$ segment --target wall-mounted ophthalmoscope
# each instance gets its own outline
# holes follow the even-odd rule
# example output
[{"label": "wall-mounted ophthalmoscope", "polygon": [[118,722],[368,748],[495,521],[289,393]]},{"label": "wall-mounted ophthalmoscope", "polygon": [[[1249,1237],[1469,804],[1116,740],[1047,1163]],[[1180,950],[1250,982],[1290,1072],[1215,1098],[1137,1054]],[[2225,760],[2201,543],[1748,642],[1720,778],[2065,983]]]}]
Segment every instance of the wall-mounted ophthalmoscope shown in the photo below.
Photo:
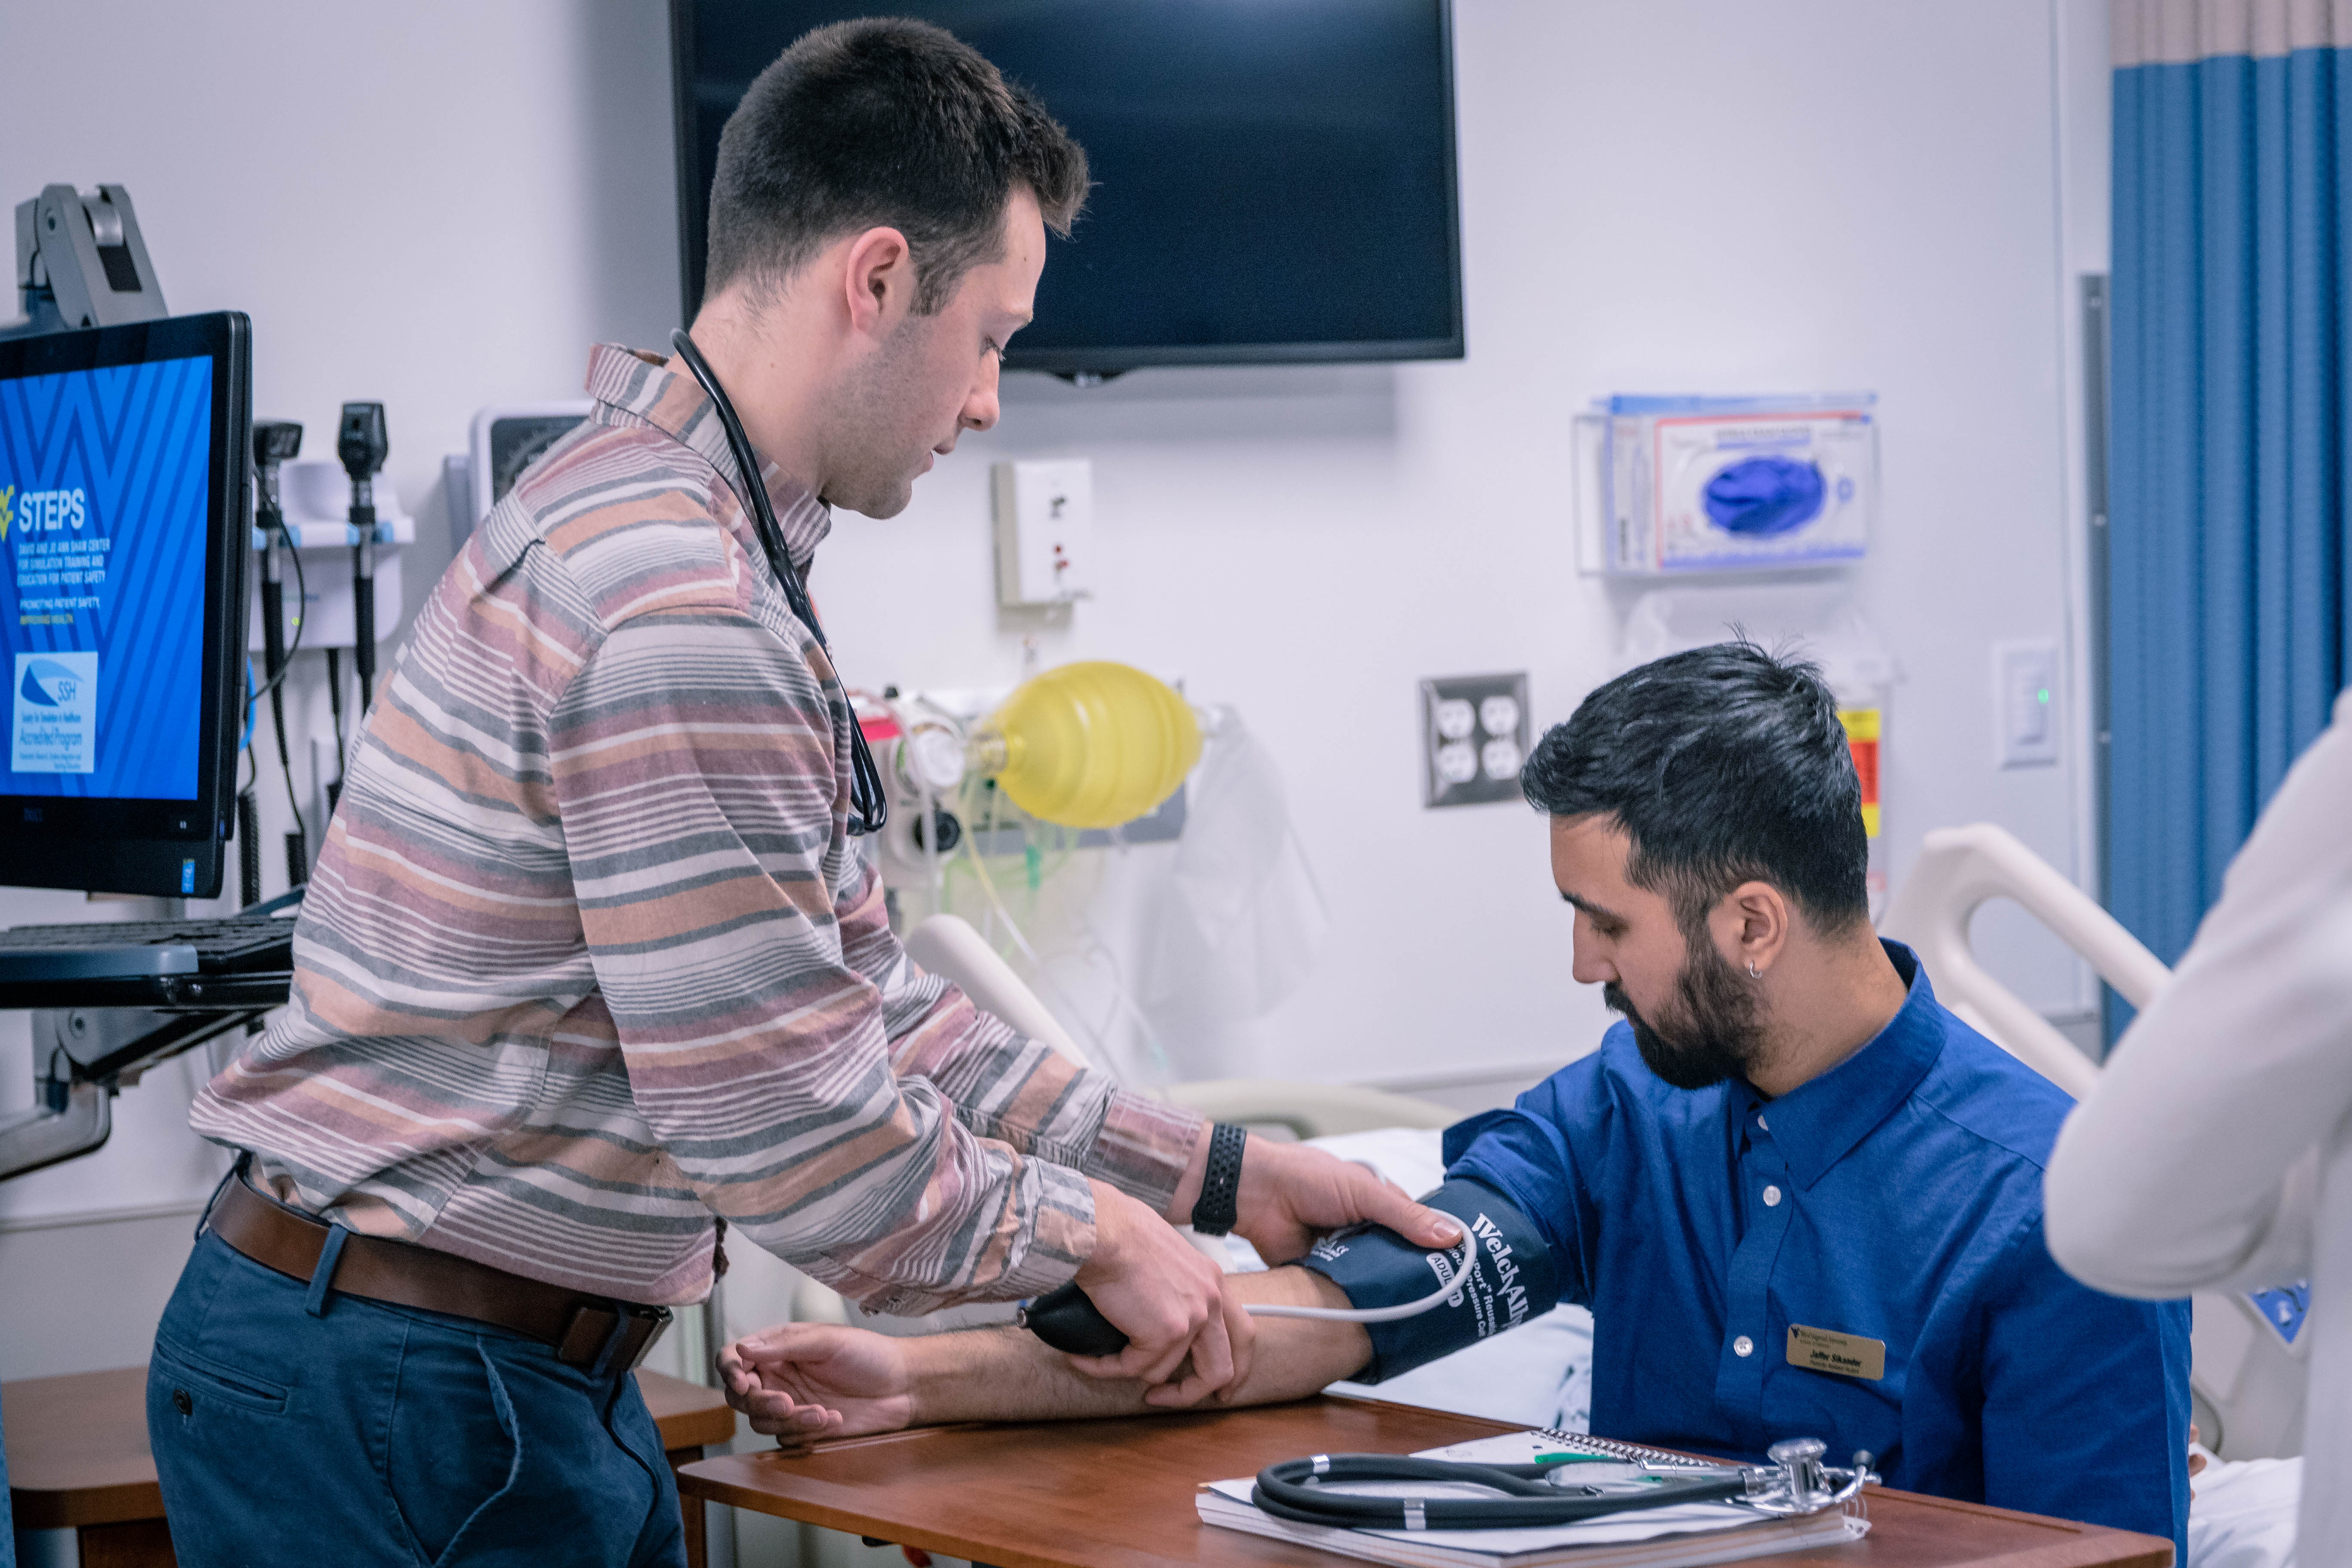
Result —
[{"label": "wall-mounted ophthalmoscope", "polygon": [[352,402],[342,405],[338,434],[338,455],[352,482],[352,499],[348,516],[352,533],[355,630],[354,664],[360,685],[360,721],[363,724],[372,703],[376,652],[374,573],[378,530],[373,484],[389,452],[383,404],[373,402]]}]

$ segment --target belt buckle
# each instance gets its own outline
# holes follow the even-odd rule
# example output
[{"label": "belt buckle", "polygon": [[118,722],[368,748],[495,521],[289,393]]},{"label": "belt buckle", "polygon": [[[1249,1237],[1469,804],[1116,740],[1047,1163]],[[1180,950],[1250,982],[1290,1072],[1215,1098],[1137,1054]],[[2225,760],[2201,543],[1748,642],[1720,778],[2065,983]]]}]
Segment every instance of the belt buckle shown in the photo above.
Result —
[{"label": "belt buckle", "polygon": [[660,1340],[673,1321],[675,1315],[667,1306],[638,1310],[642,1319],[650,1321],[651,1325],[625,1370],[634,1373],[645,1361],[655,1344]]},{"label": "belt buckle", "polygon": [[[633,1372],[640,1365],[674,1318],[671,1310],[614,1300],[602,1303],[583,1302],[575,1306],[554,1348],[559,1362],[589,1368],[593,1375],[603,1376],[614,1371]],[[640,1323],[648,1326],[623,1365],[619,1358]],[[609,1328],[594,1324],[594,1317],[608,1314],[614,1320]]]}]

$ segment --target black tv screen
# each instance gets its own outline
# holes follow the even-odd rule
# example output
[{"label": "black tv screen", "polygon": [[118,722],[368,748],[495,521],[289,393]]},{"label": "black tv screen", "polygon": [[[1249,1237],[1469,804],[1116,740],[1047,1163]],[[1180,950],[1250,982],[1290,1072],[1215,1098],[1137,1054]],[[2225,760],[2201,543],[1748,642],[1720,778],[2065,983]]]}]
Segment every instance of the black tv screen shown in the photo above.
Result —
[{"label": "black tv screen", "polygon": [[1006,365],[1063,374],[1111,373],[1146,365],[1460,358],[1464,352],[1448,0],[908,0],[861,7],[836,0],[672,0],[683,287],[688,321],[701,301],[709,188],[720,131],[754,77],[810,27],[873,13],[915,16],[950,29],[1035,93],[1087,149],[1097,187],[1069,241],[1051,239],[1034,321],[1013,341]]}]

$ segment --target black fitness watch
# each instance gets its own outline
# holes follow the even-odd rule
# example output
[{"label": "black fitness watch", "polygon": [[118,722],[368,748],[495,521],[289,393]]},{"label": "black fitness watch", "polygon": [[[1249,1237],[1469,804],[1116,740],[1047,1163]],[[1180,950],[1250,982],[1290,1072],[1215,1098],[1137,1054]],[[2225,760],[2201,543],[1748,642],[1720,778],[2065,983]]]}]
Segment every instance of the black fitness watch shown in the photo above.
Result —
[{"label": "black fitness watch", "polygon": [[1243,1126],[1217,1122],[1213,1128],[1202,1188],[1193,1207],[1191,1223],[1195,1233],[1217,1237],[1229,1234],[1235,1221],[1238,1186],[1247,1134]]}]

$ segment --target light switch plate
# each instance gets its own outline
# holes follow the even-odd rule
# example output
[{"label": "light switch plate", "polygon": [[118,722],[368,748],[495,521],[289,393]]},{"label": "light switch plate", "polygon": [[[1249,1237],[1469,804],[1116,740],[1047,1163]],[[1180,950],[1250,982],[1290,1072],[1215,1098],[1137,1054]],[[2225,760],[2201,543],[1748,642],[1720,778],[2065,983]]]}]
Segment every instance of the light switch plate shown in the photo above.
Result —
[{"label": "light switch plate", "polygon": [[1420,684],[1424,806],[1440,807],[1520,799],[1518,772],[1528,750],[1530,729],[1526,673],[1516,673],[1424,679]]},{"label": "light switch plate", "polygon": [[2058,761],[2059,711],[2058,702],[2059,649],[2053,639],[2006,641],[1993,646],[1997,763],[2003,768],[2051,765]]}]

